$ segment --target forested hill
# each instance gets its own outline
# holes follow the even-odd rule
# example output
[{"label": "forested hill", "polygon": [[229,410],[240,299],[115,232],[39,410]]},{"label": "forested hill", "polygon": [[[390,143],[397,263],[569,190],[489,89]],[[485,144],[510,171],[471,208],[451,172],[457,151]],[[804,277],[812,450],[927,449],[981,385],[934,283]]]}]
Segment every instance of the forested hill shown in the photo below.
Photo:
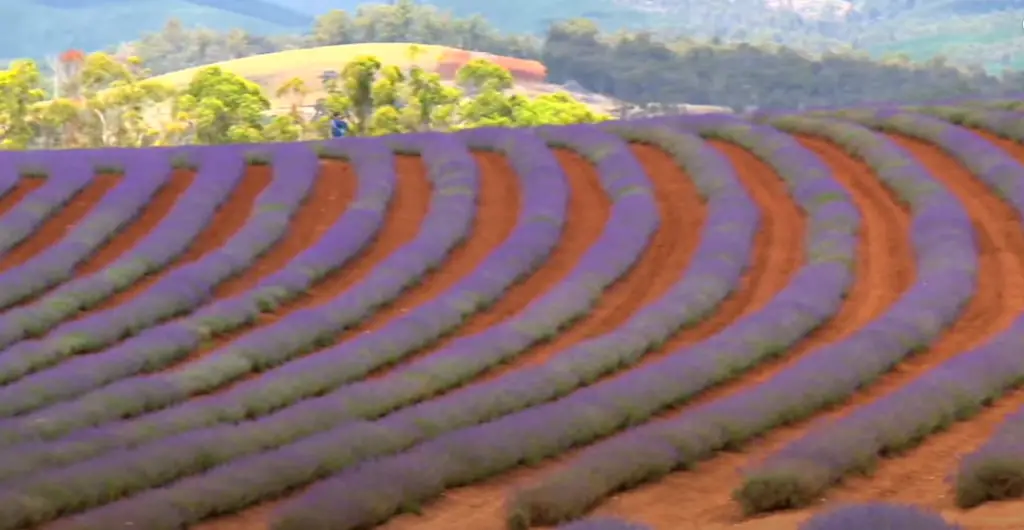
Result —
[{"label": "forested hill", "polygon": [[[994,71],[1009,67],[1024,68],[1024,0],[559,0],[518,0],[512,3],[475,0],[431,0],[415,2],[423,6],[434,6],[461,19],[479,15],[472,24],[491,25],[501,32],[540,35],[555,21],[576,18],[592,20],[607,32],[620,29],[645,30],[669,37],[718,38],[727,41],[783,44],[807,51],[852,47],[879,56],[902,53],[915,60],[926,60],[940,53],[953,62],[980,64]],[[73,47],[94,51],[139,38],[144,32],[158,31],[167,18],[176,17],[187,26],[199,24],[222,31],[236,28],[265,35],[305,32],[316,16],[336,8],[353,13],[363,3],[359,0],[15,0],[0,2],[0,47],[4,57],[38,57]]]},{"label": "forested hill", "polygon": [[318,17],[314,27],[301,34],[269,38],[238,31],[222,32],[189,28],[176,21],[136,43],[132,49],[156,74],[284,49],[366,42],[413,42],[448,46],[540,60],[547,65],[549,81],[562,84],[574,81],[584,88],[636,104],[652,102],[724,105],[740,110],[750,106],[777,108],[829,106],[884,101],[920,101],[969,95],[1003,95],[1022,91],[1024,76],[1016,74],[999,78],[982,72],[950,67],[938,61],[918,65],[898,56],[880,63],[854,51],[813,56],[783,46],[715,43],[697,39],[661,39],[645,33],[613,33],[600,31],[592,21],[575,20],[556,23],[541,37],[502,33],[477,19],[460,19],[406,1],[392,6],[365,7],[355,14],[337,11]]}]

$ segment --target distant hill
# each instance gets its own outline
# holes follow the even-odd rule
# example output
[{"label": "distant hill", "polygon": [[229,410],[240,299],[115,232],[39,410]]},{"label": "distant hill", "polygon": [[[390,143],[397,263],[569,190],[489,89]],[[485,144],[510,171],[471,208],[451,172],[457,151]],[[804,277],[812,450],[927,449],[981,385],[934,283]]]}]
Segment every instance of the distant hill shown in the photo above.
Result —
[{"label": "distant hill", "polygon": [[[955,61],[980,64],[992,70],[1024,67],[1024,0],[558,0],[518,0],[514,3],[477,0],[429,0],[415,3],[436,6],[459,17],[482,16],[490,26],[505,32],[540,34],[554,21],[582,17],[594,20],[605,30],[642,29],[687,36],[751,42],[773,42],[813,52],[846,45],[878,56],[900,52],[921,61],[940,53]],[[335,8],[352,12],[365,2],[355,0],[0,0],[0,58],[39,57],[73,47],[94,50],[138,39],[142,33],[158,31],[171,16],[179,19],[187,26],[199,25],[220,30],[236,28],[263,35],[308,33],[316,15]]]}]

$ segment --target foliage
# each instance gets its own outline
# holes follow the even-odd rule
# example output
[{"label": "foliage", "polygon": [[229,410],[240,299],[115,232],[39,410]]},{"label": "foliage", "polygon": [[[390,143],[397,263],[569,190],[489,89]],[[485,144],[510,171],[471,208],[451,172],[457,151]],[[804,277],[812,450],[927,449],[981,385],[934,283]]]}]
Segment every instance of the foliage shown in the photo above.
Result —
[{"label": "foliage", "polygon": [[[19,61],[0,73],[0,125],[4,147],[18,149],[33,147],[57,148],[277,142],[327,138],[326,117],[308,118],[300,111],[310,90],[301,79],[291,79],[276,89],[276,95],[291,100],[291,111],[282,115],[270,116],[271,102],[260,85],[217,66],[203,67],[181,91],[146,77],[150,74],[137,56],[121,60],[106,53],[94,53],[84,57],[81,68],[59,82],[61,97],[46,101],[39,69],[33,61]],[[367,55],[341,66],[340,77],[327,83],[328,96],[323,103],[326,111],[344,114],[353,121],[353,135],[367,136],[417,131],[463,129],[487,125],[522,126],[597,122],[608,118],[592,112],[586,105],[563,93],[531,99],[507,93],[512,84],[509,72],[487,61],[473,61],[457,73],[464,88],[445,85],[439,75],[414,66],[404,70]]]},{"label": "foliage", "polygon": [[[1018,0],[971,1],[963,0],[862,0],[854,3],[857,9],[846,12],[836,0],[773,4],[762,0],[619,0],[576,0],[554,3],[538,0],[509,3],[472,0],[433,0],[425,4],[399,1],[390,5],[357,6],[358,0],[167,0],[155,3],[120,0],[52,0],[48,2],[10,2],[0,9],[0,20],[20,22],[0,37],[0,41],[11,56],[53,53],[73,45],[95,49],[138,38],[139,33],[159,30],[157,25],[172,15],[188,26],[204,26],[186,41],[169,41],[172,47],[189,48],[192,54],[218,48],[236,58],[248,47],[309,45],[330,35],[348,35],[350,39],[368,35],[379,41],[419,41],[486,50],[501,30],[522,36],[543,35],[553,22],[578,18],[591,20],[610,32],[646,30],[677,41],[693,39],[780,44],[806,51],[847,48],[867,51],[877,58],[897,52],[925,62],[940,53],[963,64],[983,64],[994,69],[1022,65],[1024,37],[1020,32],[1021,4]],[[333,10],[350,9],[356,15]],[[204,63],[194,60],[190,66]]]},{"label": "foliage", "polygon": [[[543,61],[553,83],[577,83],[584,89],[636,104],[658,103],[720,105],[740,110],[750,106],[778,108],[838,106],[880,101],[916,101],[972,95],[995,96],[1019,92],[1023,75],[1011,73],[1002,79],[986,74],[977,68],[956,68],[954,62],[939,58],[924,64],[911,62],[913,49],[893,48],[897,53],[885,55],[885,49],[877,48],[877,60],[852,45],[813,47],[799,43],[784,48],[773,35],[800,34],[795,29],[767,34],[750,29],[761,21],[746,14],[735,19],[745,21],[747,30],[736,34],[736,39],[746,42],[732,44],[726,39],[696,31],[681,36],[657,35],[647,32],[605,32],[592,20],[553,20],[542,35],[502,34],[480,17],[459,19],[430,6],[402,1],[390,6],[361,6],[357,12],[333,11],[319,17],[308,35],[261,37],[239,30],[228,33],[204,29],[187,30],[180,21],[171,21],[163,31],[146,35],[133,48],[158,74],[235,58],[297,48],[372,42],[415,42],[448,46]],[[947,25],[940,29],[943,36],[954,34]],[[827,50],[810,56],[802,50]],[[885,33],[874,24],[870,31]],[[1014,55],[1004,48],[1000,53]]]}]

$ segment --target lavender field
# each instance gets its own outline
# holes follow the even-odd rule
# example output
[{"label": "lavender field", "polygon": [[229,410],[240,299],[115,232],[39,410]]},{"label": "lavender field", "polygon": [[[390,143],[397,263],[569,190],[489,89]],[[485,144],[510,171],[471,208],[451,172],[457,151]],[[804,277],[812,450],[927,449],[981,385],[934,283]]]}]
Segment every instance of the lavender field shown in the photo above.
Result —
[{"label": "lavender field", "polygon": [[152,530],[563,529],[572,530],[847,530],[873,528],[1010,530],[1024,526],[1024,302],[1024,116],[1011,101],[978,101],[930,106],[680,117],[530,129],[478,129],[313,143],[0,153],[0,530]]}]

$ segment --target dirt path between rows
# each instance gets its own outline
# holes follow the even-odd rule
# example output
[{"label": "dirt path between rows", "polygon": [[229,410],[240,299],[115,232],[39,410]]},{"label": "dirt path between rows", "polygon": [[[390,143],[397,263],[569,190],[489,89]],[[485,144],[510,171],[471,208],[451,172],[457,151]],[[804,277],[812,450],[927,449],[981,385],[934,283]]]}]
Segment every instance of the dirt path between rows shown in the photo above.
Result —
[{"label": "dirt path between rows", "polygon": [[[504,156],[489,152],[473,152],[480,171],[480,189],[477,206],[477,213],[472,230],[468,238],[450,254],[447,260],[426,277],[424,281],[406,291],[395,303],[383,308],[362,324],[345,333],[345,337],[371,332],[379,329],[392,319],[439,295],[476,269],[488,255],[505,241],[517,224],[522,199],[517,176]],[[266,527],[266,518],[283,499],[277,499],[251,507],[244,511],[194,526],[206,530],[228,530]],[[460,327],[457,333],[466,334],[465,330]],[[497,308],[497,304],[485,313],[490,313]]]},{"label": "dirt path between rows", "polygon": [[[588,173],[588,164],[582,157],[566,150],[557,150],[555,154],[566,175],[569,192],[564,228],[558,242],[547,259],[536,272],[512,287],[492,306],[467,320],[459,330],[443,340],[429,350],[418,355],[413,359],[427,356],[459,337],[463,337],[479,333],[515,315],[569,275],[580,259],[597,240],[605,228],[610,212],[610,201],[598,184],[592,172]],[[480,158],[486,157],[484,164],[502,166],[502,171],[512,176],[514,171],[504,158],[490,153],[480,153]],[[377,371],[371,378],[382,377],[387,371]]]},{"label": "dirt path between rows", "polygon": [[[417,236],[421,224],[428,212],[433,188],[427,177],[427,170],[421,159],[415,156],[395,157],[398,177],[391,203],[374,240],[357,256],[345,266],[332,272],[303,295],[269,313],[263,313],[257,319],[257,323],[219,336],[167,370],[173,370],[221,348],[244,334],[261,327],[266,326],[295,311],[324,304],[340,295],[349,288],[368,276],[377,265],[402,246],[412,241]],[[339,165],[343,163],[332,161],[324,164]],[[331,171],[347,171],[336,167]]]},{"label": "dirt path between rows", "polygon": [[[805,354],[823,345],[840,340],[857,330],[890,305],[913,280],[913,259],[906,238],[909,216],[873,176],[867,166],[846,156],[840,149],[822,140],[811,138],[799,138],[800,142],[827,163],[834,177],[850,194],[855,205],[862,214],[863,223],[858,248],[854,282],[838,312],[810,335],[788,351],[784,359],[766,364],[732,383],[721,386],[702,396],[693,403],[704,403],[737,393],[750,385],[765,381],[793,364]],[[605,514],[628,514],[633,519],[650,524],[657,528],[703,528],[711,524],[736,522],[739,518],[731,499],[731,492],[739,483],[739,470],[759,453],[761,443],[757,442],[738,453],[722,453],[699,465],[691,472],[674,473],[659,481],[616,496],[596,511]]]},{"label": "dirt path between rows", "polygon": [[123,179],[120,175],[103,174],[94,176],[92,180],[70,199],[65,205],[46,220],[30,235],[7,253],[0,257],[0,272],[6,271],[31,259],[49,247],[59,242],[81,219],[85,217],[102,198]]},{"label": "dirt path between rows", "polygon": [[[994,432],[1005,415],[1024,405],[1024,391],[1019,390],[998,401],[970,421],[954,424],[949,430],[927,438],[922,445],[902,456],[881,461],[876,473],[871,478],[855,478],[830,497],[843,500],[854,500],[882,498],[919,505],[934,510],[955,510],[951,488],[946,479],[955,469],[957,457],[978,447]],[[969,196],[975,201],[971,215],[992,235],[982,239],[985,254],[992,261],[999,259],[1003,277],[999,299],[990,299],[989,315],[998,319],[988,330],[989,334],[1004,327],[1024,310],[1024,271],[1021,262],[1024,257],[1024,226],[1013,208],[986,187],[979,179],[956,176],[958,192],[963,198]],[[986,139],[1004,149],[1024,164],[1024,146],[985,134]],[[1024,509],[1022,511],[1015,528],[1024,528]],[[987,211],[984,217],[973,211]],[[978,344],[978,339],[965,338]]]},{"label": "dirt path between rows", "polygon": [[166,183],[158,190],[147,204],[136,217],[95,253],[82,263],[75,273],[77,277],[86,276],[98,272],[119,258],[147,235],[158,224],[162,221],[173,207],[179,198],[188,188],[194,180],[194,172],[189,171],[175,170]]},{"label": "dirt path between rows", "polygon": [[228,197],[217,211],[206,228],[199,233],[185,253],[160,272],[146,276],[128,288],[105,300],[93,308],[78,315],[74,320],[78,320],[94,313],[114,307],[130,300],[140,293],[144,292],[171,271],[201,258],[208,253],[220,247],[244,225],[253,209],[256,198],[269,184],[272,178],[272,171],[269,167],[259,166],[248,166],[245,174]]},{"label": "dirt path between rows", "polygon": [[[973,219],[980,255],[976,293],[957,320],[931,347],[899,365],[896,370],[884,376],[865,391],[859,393],[846,405],[796,425],[775,431],[758,445],[764,448],[751,455],[751,461],[759,459],[800,437],[810,424],[823,418],[838,419],[858,407],[895,391],[940,363],[967,349],[980,344],[1009,325],[1024,307],[1024,279],[1021,275],[1020,256],[1024,256],[1024,237],[1011,209],[986,188],[955,160],[935,146],[899,136],[892,136],[895,142],[915,156],[929,171],[933,177],[957,196]],[[943,481],[953,462],[953,454],[936,445],[936,450],[924,458],[915,457],[916,451],[904,458],[882,460],[874,477],[850,478],[827,495],[821,505],[805,510],[762,517],[744,523],[741,527],[750,530],[794,529],[797,524],[825,506],[856,500],[880,500],[936,506],[945,502],[937,498],[950,488]],[[1021,527],[1019,517],[1015,526],[972,526],[968,528],[1016,529]]]},{"label": "dirt path between rows", "polygon": [[[631,310],[615,314],[614,305],[600,313],[594,313],[554,340],[555,345],[575,334],[575,340],[552,348],[548,345],[541,346],[528,362],[541,362],[577,341],[613,330],[637,310],[657,300],[681,278],[700,241],[700,232],[706,217],[706,209],[695,186],[669,155],[651,146],[633,146],[633,151],[640,161],[654,186],[662,221],[658,231],[637,266],[607,292],[601,301],[602,305],[613,302],[630,304]],[[435,529],[463,527],[478,530],[504,529],[504,496],[508,489],[529,480],[539,470],[521,469],[480,484],[448,491],[441,499],[427,506],[422,516],[400,515],[380,527],[387,530]],[[626,296],[631,285],[646,280],[650,286],[622,302],[612,296]],[[765,275],[756,267],[747,275],[755,277],[745,287],[762,287]],[[763,241],[783,234],[780,230],[769,229],[766,223],[765,236],[758,236]],[[765,253],[773,245],[761,244],[760,250]],[[744,305],[733,301],[729,309]],[[739,293],[740,300],[751,300]],[[575,326],[588,325],[581,331]]]},{"label": "dirt path between rows", "polygon": [[36,190],[46,183],[46,178],[30,177],[20,177],[12,188],[8,190],[0,198],[0,216],[4,215],[20,202],[28,195]]}]

